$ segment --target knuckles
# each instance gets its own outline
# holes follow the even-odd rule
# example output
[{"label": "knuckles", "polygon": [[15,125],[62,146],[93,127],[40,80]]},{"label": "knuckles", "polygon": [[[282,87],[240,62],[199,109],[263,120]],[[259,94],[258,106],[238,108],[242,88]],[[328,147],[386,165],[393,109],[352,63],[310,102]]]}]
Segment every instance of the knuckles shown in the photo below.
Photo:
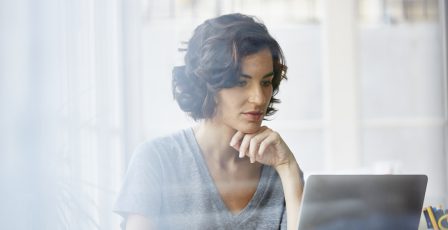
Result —
[{"label": "knuckles", "polygon": [[259,141],[257,137],[253,137],[252,139],[251,137],[250,144],[251,145],[258,145],[259,143]]},{"label": "knuckles", "polygon": [[[270,136],[273,136],[276,141],[275,142],[277,143],[281,142],[281,138],[279,133],[278,132],[273,130],[266,126],[261,126],[260,130],[256,133],[252,134],[245,134],[240,137],[240,142],[238,143],[241,143],[240,147],[244,148],[248,148],[251,146],[262,146],[262,144],[265,148],[266,144],[260,139],[260,135],[263,133],[267,133],[269,137]],[[239,141],[235,141],[236,144]]]}]

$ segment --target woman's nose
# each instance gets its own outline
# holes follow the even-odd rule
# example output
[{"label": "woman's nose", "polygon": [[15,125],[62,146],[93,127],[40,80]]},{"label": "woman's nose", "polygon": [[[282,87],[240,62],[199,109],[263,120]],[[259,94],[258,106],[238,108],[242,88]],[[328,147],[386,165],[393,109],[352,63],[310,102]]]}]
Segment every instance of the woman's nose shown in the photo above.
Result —
[{"label": "woman's nose", "polygon": [[261,87],[259,86],[255,86],[257,87],[252,87],[251,91],[250,89],[249,102],[252,103],[253,103],[257,105],[263,105],[265,102],[265,96],[263,91]]}]

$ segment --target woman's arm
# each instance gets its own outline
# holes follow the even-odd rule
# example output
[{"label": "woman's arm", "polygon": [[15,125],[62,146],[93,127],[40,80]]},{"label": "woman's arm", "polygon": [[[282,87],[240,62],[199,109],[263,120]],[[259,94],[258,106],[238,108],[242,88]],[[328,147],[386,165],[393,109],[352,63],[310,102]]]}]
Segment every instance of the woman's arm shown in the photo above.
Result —
[{"label": "woman's arm", "polygon": [[296,230],[298,227],[298,220],[299,208],[300,208],[303,189],[302,173],[293,155],[290,155],[291,160],[287,163],[279,165],[275,168],[281,179],[282,184],[284,192],[286,204],[287,226],[287,230]]},{"label": "woman's arm", "polygon": [[302,172],[295,159],[294,155],[278,133],[263,125],[258,132],[250,134],[246,134],[239,131],[235,133],[231,140],[230,145],[234,148],[239,151],[239,157],[249,157],[251,162],[257,162],[274,167],[279,175],[282,183],[286,202],[287,222],[288,230],[296,230],[298,226],[298,215],[301,202],[304,181],[303,180]]}]

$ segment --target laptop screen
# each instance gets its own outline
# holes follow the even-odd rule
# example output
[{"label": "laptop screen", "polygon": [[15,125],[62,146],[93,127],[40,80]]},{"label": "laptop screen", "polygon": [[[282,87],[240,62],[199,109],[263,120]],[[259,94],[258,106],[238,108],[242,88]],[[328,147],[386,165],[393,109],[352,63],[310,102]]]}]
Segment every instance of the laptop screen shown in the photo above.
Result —
[{"label": "laptop screen", "polygon": [[299,230],[318,229],[332,229],[417,229],[419,224],[427,183],[427,176],[423,175],[312,175],[307,178],[300,212],[299,223]]}]

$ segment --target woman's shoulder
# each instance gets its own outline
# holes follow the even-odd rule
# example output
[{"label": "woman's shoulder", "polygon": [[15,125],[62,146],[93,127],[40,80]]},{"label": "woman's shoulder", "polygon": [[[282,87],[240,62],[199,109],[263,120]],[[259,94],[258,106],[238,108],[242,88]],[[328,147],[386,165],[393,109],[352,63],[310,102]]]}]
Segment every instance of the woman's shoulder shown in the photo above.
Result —
[{"label": "woman's shoulder", "polygon": [[139,146],[146,148],[152,147],[152,148],[156,147],[156,148],[173,146],[174,145],[181,145],[188,144],[192,141],[193,133],[192,128],[186,128],[167,134],[154,138],[148,139],[141,143]]},{"label": "woman's shoulder", "polygon": [[193,143],[190,142],[194,141],[194,136],[193,132],[191,128],[186,128],[177,131],[154,138],[148,139],[139,144],[135,149],[133,155],[140,155],[139,157],[147,158],[148,157],[152,158],[155,155],[164,155],[169,152],[170,154],[174,154],[179,151],[185,149]]}]

